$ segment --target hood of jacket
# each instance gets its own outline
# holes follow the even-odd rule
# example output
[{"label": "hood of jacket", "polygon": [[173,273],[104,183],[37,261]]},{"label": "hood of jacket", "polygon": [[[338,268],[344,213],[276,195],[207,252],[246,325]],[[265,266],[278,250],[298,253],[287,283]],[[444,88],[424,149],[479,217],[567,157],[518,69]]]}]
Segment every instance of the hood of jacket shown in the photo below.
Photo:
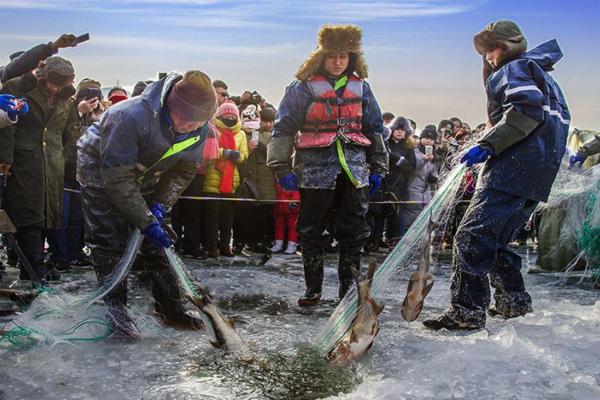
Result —
[{"label": "hood of jacket", "polygon": [[563,54],[556,39],[553,39],[540,45],[529,51],[520,54],[517,59],[531,60],[537,63],[540,67],[546,71],[552,71],[554,66],[563,56]]}]

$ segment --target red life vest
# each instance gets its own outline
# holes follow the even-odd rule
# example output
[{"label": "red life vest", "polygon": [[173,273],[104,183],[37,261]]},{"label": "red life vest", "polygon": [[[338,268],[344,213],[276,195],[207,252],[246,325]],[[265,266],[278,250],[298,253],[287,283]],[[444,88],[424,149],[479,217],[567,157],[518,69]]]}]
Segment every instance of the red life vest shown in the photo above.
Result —
[{"label": "red life vest", "polygon": [[303,127],[299,133],[296,143],[296,148],[313,148],[330,147],[338,137],[344,142],[366,147],[371,145],[371,141],[362,133],[362,105],[363,81],[354,75],[350,77],[343,93],[342,97],[338,97],[334,88],[328,80],[321,75],[316,75],[306,83],[313,96],[313,101],[307,109]]}]

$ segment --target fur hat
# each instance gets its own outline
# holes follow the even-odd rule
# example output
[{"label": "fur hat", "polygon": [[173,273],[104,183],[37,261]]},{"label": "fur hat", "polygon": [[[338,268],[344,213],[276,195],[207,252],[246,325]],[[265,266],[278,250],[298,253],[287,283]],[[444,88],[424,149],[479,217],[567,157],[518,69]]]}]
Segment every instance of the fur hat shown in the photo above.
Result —
[{"label": "fur hat", "polygon": [[519,26],[515,22],[507,20],[500,20],[489,24],[485,28],[485,29],[474,36],[473,40],[476,51],[481,55],[500,47],[504,47],[507,51],[507,58],[523,52],[527,50],[527,40]]},{"label": "fur hat", "polygon": [[188,121],[206,121],[211,119],[215,113],[217,108],[217,101],[215,89],[213,88],[211,79],[203,72],[196,70],[192,70],[186,72],[181,80],[176,83],[171,90],[167,99],[167,106],[171,112],[175,112],[184,119]]},{"label": "fur hat", "polygon": [[368,74],[368,69],[361,49],[362,31],[357,25],[323,25],[318,32],[318,46],[303,63],[296,74],[297,79],[301,81],[307,81],[318,72],[322,65],[325,55],[332,51],[352,53],[354,72],[361,79],[367,78]]},{"label": "fur hat", "polygon": [[407,137],[413,134],[414,132],[409,120],[408,119],[401,116],[399,116],[394,119],[389,126],[391,132],[393,133],[394,130],[401,129],[405,132]]},{"label": "fur hat", "polygon": [[433,141],[437,141],[438,135],[436,127],[433,125],[426,125],[421,132],[419,137],[422,139],[425,138],[432,139]]},{"label": "fur hat", "polygon": [[59,56],[54,56],[48,58],[45,60],[41,69],[41,75],[46,81],[59,86],[65,86],[70,84],[73,82],[75,75],[75,71],[71,62]]}]

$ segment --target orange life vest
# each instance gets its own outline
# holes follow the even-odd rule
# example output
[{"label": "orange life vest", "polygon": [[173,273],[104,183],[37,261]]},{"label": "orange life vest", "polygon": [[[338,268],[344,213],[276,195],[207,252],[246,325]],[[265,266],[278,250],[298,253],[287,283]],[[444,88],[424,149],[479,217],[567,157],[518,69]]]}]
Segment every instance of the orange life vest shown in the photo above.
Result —
[{"label": "orange life vest", "polygon": [[350,77],[345,87],[342,97],[338,97],[334,88],[328,80],[321,75],[316,75],[306,83],[313,96],[313,101],[307,110],[303,126],[297,138],[296,149],[329,147],[339,138],[344,142],[366,147],[371,145],[371,141],[362,133],[362,107],[363,81],[354,75]]}]

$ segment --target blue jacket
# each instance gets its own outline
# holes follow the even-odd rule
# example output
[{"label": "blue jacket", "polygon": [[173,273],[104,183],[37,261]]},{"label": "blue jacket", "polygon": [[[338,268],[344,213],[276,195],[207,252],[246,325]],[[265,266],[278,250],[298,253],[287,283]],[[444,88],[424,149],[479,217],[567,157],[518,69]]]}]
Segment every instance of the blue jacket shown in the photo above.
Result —
[{"label": "blue jacket", "polygon": [[[150,202],[158,202],[172,206],[194,177],[201,158],[203,144],[209,131],[208,124],[193,132],[183,135],[177,135],[172,131],[164,103],[171,88],[182,76],[178,74],[171,74],[149,86],[142,95],[119,103],[106,111],[100,122],[91,126],[78,142],[78,163],[77,178],[82,187],[101,189],[133,225],[143,229],[153,221],[143,197],[147,197]],[[173,144],[195,137],[199,140],[186,149],[160,161],[161,157]]]},{"label": "blue jacket", "polygon": [[[301,81],[294,81],[288,86],[279,106],[272,136],[273,140],[269,143],[268,158],[267,163],[279,177],[290,171],[292,162],[293,143],[297,134],[303,126],[307,110],[313,100],[313,96],[307,84]],[[383,120],[379,106],[367,82],[363,80],[362,113],[362,132],[373,144],[367,148],[345,143],[343,149],[347,164],[352,174],[360,183],[361,188],[369,185],[369,172],[373,171],[385,175],[388,170],[388,159],[382,134],[384,130]],[[344,172],[337,156],[336,145],[325,148],[296,149],[294,164],[294,172],[297,176],[300,188],[321,189],[335,189],[337,175]]]},{"label": "blue jacket", "polygon": [[[486,162],[479,178],[478,187],[487,186],[501,191],[539,201],[547,201],[553,183],[559,169],[564,152],[571,118],[565,98],[559,86],[549,74],[555,64],[563,55],[556,40],[551,40],[530,51],[521,54],[504,65],[489,76],[486,82],[486,90],[488,98],[488,117],[494,127],[490,133],[510,120],[511,111],[525,119],[533,129],[530,133],[526,131],[523,138],[511,144]],[[479,141],[486,143],[486,135]]]}]

